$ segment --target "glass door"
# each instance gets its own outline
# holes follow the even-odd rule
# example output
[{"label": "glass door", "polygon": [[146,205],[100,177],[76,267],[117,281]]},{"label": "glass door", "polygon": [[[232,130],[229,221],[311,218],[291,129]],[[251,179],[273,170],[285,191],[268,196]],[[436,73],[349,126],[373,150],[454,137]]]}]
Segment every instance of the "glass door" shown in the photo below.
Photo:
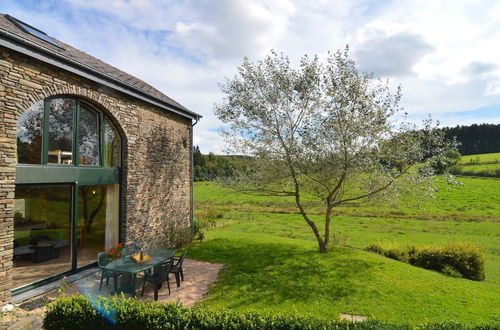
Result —
[{"label": "glass door", "polygon": [[14,209],[14,253],[13,286],[18,287],[50,277],[71,270],[72,266],[71,240],[72,226],[72,185],[50,185],[44,186],[16,185]]},{"label": "glass door", "polygon": [[77,251],[77,267],[81,267],[92,263],[96,261],[96,257],[99,252],[108,251],[112,247],[118,243],[118,233],[119,185],[82,185],[77,187],[78,194]]}]

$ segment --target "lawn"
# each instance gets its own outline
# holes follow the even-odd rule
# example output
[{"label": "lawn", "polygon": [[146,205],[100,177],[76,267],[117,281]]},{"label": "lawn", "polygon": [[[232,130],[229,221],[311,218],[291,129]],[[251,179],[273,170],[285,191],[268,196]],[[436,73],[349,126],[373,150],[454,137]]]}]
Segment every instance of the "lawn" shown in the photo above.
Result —
[{"label": "lawn", "polygon": [[[500,194],[500,180],[483,178],[461,178],[463,185],[448,188],[441,182],[436,200],[418,204],[411,201],[394,205],[379,207],[370,204],[341,208],[333,223],[337,245],[328,254],[317,253],[317,245],[309,229],[288,198],[274,198],[244,195],[209,183],[195,183],[196,217],[217,216],[219,226],[209,232],[206,240],[190,248],[190,256],[202,260],[225,263],[227,266],[205,300],[200,304],[208,308],[300,314],[306,314],[324,318],[337,318],[340,313],[354,314],[396,323],[415,323],[455,320],[477,324],[483,321],[500,321],[500,204],[497,199]],[[448,276],[385,258],[362,250],[367,244],[379,240],[388,240],[419,245],[441,243],[460,240],[479,243],[487,253],[486,281],[478,282]],[[321,221],[319,206],[311,201],[310,205],[317,208],[316,220]]]}]

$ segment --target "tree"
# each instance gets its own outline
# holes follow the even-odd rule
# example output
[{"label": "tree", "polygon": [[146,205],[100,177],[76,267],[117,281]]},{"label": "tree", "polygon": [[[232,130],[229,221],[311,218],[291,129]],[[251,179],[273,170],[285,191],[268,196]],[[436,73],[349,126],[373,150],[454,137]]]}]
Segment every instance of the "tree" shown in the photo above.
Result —
[{"label": "tree", "polygon": [[[395,198],[405,191],[412,190],[426,194],[432,192],[432,179],[434,172],[429,163],[451,147],[444,142],[442,131],[433,129],[430,120],[426,122],[424,130],[417,130],[414,126],[394,118],[402,110],[399,104],[401,96],[400,87],[393,95],[387,82],[373,80],[373,75],[358,72],[354,61],[350,59],[347,50],[330,53],[325,62],[320,62],[318,58],[303,57],[298,68],[293,68],[287,56],[273,52],[262,60],[254,63],[245,58],[237,75],[220,85],[225,97],[215,108],[215,112],[225,125],[223,130],[230,152],[254,157],[252,168],[228,182],[234,187],[247,192],[275,196],[293,196],[298,210],[315,235],[320,251],[329,251],[333,209],[344,204],[364,201],[375,198]],[[303,198],[320,200],[324,206],[324,228],[322,233],[317,222],[312,219]]]},{"label": "tree", "polygon": [[[95,186],[89,185],[79,186],[79,194],[81,199],[82,205],[82,214],[84,222],[84,233],[90,233],[92,229],[93,222],[95,218],[104,205],[106,198],[106,186],[104,185]],[[97,200],[96,204],[94,200]],[[99,189],[99,192],[96,190]],[[98,199],[95,198],[98,197]]]}]

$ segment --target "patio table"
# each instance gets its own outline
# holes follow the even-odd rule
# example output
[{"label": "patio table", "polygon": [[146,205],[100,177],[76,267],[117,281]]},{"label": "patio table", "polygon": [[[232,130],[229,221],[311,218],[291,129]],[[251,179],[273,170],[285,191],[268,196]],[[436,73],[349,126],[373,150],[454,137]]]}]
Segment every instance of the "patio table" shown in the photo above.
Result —
[{"label": "patio table", "polygon": [[110,262],[103,268],[106,270],[126,275],[127,278],[120,281],[120,285],[117,289],[115,282],[115,291],[112,293],[128,293],[135,297],[136,293],[136,285],[135,285],[137,273],[144,272],[157,266],[163,263],[174,256],[175,251],[164,249],[152,249],[144,253],[151,256],[152,260],[147,262],[139,263],[134,262],[129,256]]}]

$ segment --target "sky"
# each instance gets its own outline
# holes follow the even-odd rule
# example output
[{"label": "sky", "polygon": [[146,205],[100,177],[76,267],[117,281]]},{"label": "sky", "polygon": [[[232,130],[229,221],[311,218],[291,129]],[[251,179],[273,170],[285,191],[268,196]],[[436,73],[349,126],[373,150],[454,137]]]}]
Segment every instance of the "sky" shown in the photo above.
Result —
[{"label": "sky", "polygon": [[402,85],[402,105],[412,121],[418,122],[430,115],[444,126],[468,125],[475,123],[500,124],[500,0],[482,1],[397,0],[393,1],[330,0],[80,0],[0,0],[0,10],[36,27],[50,35],[143,80],[203,117],[194,129],[194,144],[199,145],[202,152],[223,153],[224,141],[218,133],[221,124],[213,113],[214,104],[223,100],[219,84],[236,73],[245,56],[254,61],[262,58],[273,50],[287,54],[294,61],[306,54],[325,57],[328,52],[349,47],[351,57],[355,59],[361,72],[373,72],[376,77],[389,80],[392,86]]}]

